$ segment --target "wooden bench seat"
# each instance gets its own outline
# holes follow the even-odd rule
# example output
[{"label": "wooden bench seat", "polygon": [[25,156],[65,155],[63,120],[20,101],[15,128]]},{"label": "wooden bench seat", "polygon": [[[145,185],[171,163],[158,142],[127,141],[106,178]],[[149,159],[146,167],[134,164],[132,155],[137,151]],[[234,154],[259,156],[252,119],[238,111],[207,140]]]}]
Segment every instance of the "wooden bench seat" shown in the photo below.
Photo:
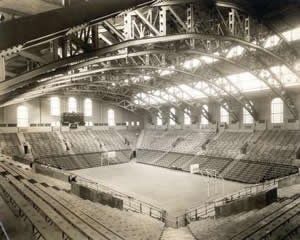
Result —
[{"label": "wooden bench seat", "polygon": [[9,194],[9,195],[13,200],[18,207],[24,214],[31,223],[44,239],[48,240],[58,239],[62,239],[62,235],[60,231],[59,231],[55,228],[47,223],[43,217],[38,213],[36,209],[34,209],[33,205],[28,202],[7,180],[4,177],[0,176],[0,186],[2,190]]}]

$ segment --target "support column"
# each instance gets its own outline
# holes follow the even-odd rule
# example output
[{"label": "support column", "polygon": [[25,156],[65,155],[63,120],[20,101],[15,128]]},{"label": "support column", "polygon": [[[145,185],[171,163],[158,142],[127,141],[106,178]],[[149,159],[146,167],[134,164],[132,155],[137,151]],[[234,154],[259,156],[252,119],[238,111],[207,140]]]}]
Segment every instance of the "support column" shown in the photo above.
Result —
[{"label": "support column", "polygon": [[4,81],[5,79],[5,62],[3,57],[0,57],[0,82]]}]

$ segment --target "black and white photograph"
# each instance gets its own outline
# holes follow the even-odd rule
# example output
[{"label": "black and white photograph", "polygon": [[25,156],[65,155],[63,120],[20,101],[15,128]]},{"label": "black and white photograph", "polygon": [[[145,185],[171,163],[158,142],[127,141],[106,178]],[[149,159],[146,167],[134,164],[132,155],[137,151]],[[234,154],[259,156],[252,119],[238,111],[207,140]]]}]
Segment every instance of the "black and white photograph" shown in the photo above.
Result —
[{"label": "black and white photograph", "polygon": [[300,0],[0,0],[0,240],[300,240]]}]

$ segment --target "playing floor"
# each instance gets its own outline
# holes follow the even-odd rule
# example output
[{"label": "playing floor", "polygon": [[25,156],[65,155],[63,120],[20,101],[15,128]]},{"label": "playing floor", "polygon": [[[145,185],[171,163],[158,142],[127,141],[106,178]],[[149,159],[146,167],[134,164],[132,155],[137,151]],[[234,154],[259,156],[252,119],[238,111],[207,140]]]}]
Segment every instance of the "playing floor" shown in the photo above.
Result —
[{"label": "playing floor", "polygon": [[[199,205],[205,201],[214,199],[222,196],[222,185],[220,182],[217,186],[218,194],[214,194],[214,189],[213,184],[210,184],[210,189],[211,195],[208,199],[208,188],[207,177],[203,177],[198,175],[157,167],[131,162],[130,163],[73,171],[75,173],[86,178],[99,182],[114,189],[132,196],[140,200],[150,203],[167,210],[168,214],[175,216],[184,213],[185,209]],[[244,184],[236,183],[237,182],[224,181],[224,195],[237,191],[245,186]]]}]

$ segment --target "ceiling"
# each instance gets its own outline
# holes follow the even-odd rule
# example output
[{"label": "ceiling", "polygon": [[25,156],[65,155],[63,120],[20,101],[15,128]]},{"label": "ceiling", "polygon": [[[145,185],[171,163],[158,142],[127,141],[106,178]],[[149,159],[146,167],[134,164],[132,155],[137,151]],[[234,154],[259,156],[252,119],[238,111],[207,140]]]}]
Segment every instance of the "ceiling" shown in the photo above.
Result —
[{"label": "ceiling", "polygon": [[[151,2],[141,8],[123,12],[117,11],[127,9],[130,5],[147,1],[128,1],[92,2],[75,1],[72,9],[59,9],[63,6],[60,1],[42,0],[29,1],[4,0],[0,2],[0,11],[8,13],[14,12],[24,16],[45,13],[6,23],[0,27],[8,33],[11,28],[16,29],[26,22],[48,23],[53,31],[53,35],[38,36],[38,30],[34,29],[23,33],[24,27],[17,31],[21,37],[18,45],[0,50],[5,59],[6,79],[0,86],[0,99],[3,106],[14,104],[36,97],[54,93],[67,94],[80,94],[100,98],[104,101],[110,101],[133,112],[136,108],[143,108],[148,111],[160,111],[160,100],[156,102],[152,99],[165,99],[162,103],[177,107],[187,106],[191,108],[202,103],[200,99],[186,98],[189,93],[177,86],[184,84],[213,99],[228,110],[232,115],[236,115],[232,107],[236,102],[244,107],[255,117],[255,108],[244,93],[227,78],[230,74],[247,72],[261,81],[276,95],[282,98],[294,117],[299,118],[294,104],[283,79],[268,69],[278,65],[284,66],[298,81],[300,75],[295,66],[299,60],[299,41],[287,40],[283,33],[300,25],[300,4],[296,1],[273,0],[267,1],[256,0],[238,1],[229,0],[223,1],[210,1],[174,0]],[[199,67],[190,69],[184,67],[185,62],[197,57],[201,63]],[[241,53],[228,58],[228,51],[241,45],[243,49]],[[273,35],[279,41],[273,45],[268,39]],[[36,24],[42,33],[45,29],[42,24]],[[141,93],[146,94],[143,100],[138,97]],[[109,11],[117,12],[116,16],[109,15]],[[176,88],[171,94],[169,90],[172,86]],[[108,10],[104,13],[96,8]]]}]

